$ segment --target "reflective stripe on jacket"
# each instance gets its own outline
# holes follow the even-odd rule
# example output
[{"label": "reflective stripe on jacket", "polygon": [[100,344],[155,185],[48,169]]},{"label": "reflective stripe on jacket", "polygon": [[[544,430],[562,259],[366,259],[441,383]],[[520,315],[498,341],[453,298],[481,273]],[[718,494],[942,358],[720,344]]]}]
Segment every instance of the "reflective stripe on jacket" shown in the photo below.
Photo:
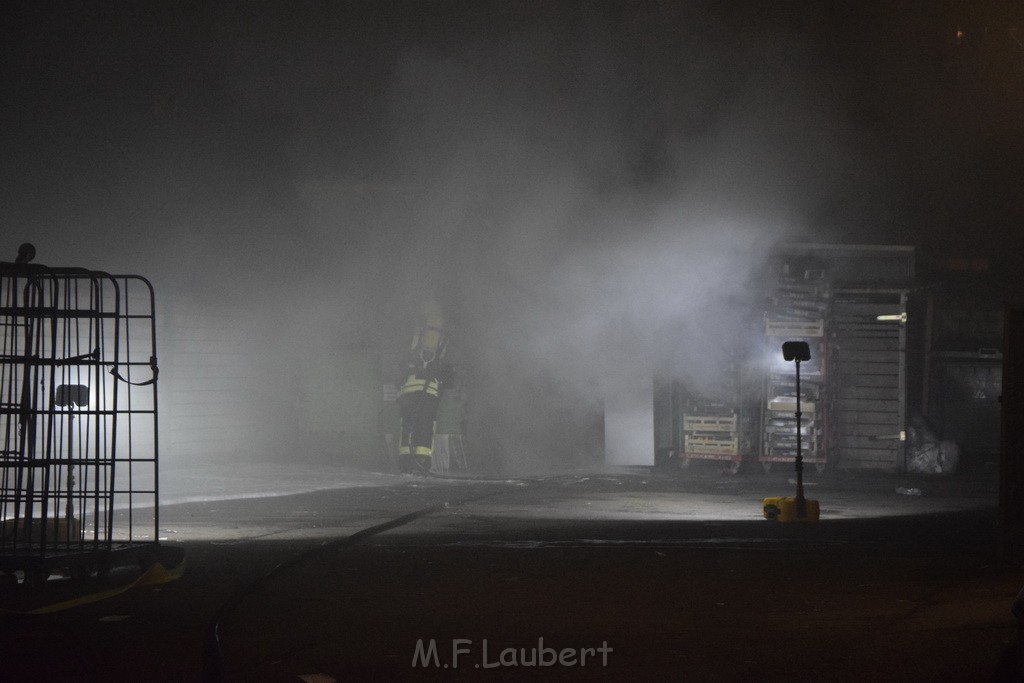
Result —
[{"label": "reflective stripe on jacket", "polygon": [[415,374],[409,374],[399,393],[401,395],[422,391],[424,391],[429,395],[434,396],[438,396],[440,391],[440,382],[436,379],[424,379],[420,378]]},{"label": "reflective stripe on jacket", "polygon": [[399,451],[399,455],[409,455],[413,454],[419,456],[432,456],[433,452],[433,446],[417,446],[413,447],[409,446],[400,446]]}]

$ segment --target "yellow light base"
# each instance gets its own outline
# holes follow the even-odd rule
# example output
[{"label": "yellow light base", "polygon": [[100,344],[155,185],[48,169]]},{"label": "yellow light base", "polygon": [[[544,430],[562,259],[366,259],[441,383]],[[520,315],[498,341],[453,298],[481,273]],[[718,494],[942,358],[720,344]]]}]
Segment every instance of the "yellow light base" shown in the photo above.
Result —
[{"label": "yellow light base", "polygon": [[765,518],[772,521],[785,522],[815,522],[820,520],[820,506],[817,500],[805,499],[805,517],[797,517],[796,497],[768,497],[763,500],[763,513]]}]

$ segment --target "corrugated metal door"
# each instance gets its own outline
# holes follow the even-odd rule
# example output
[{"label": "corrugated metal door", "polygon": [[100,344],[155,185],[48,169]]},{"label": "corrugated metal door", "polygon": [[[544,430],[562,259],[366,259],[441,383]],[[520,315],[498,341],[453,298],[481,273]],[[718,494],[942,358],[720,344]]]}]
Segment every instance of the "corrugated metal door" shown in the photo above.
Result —
[{"label": "corrugated metal door", "polygon": [[905,349],[906,291],[835,291],[828,331],[830,342],[829,418],[826,427],[832,455],[841,469],[862,469],[900,471],[905,467],[906,392],[905,387],[906,360]]}]

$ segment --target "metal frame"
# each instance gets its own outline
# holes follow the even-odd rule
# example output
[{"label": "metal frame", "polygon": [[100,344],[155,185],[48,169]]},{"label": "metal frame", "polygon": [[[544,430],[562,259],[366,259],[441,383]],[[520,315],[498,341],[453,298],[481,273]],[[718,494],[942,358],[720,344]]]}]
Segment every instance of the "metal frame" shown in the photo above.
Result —
[{"label": "metal frame", "polygon": [[0,263],[0,526],[0,570],[45,580],[51,571],[65,567],[107,569],[114,554],[137,555],[154,551],[158,542],[159,510],[156,334],[153,285],[139,276],[25,264]]}]

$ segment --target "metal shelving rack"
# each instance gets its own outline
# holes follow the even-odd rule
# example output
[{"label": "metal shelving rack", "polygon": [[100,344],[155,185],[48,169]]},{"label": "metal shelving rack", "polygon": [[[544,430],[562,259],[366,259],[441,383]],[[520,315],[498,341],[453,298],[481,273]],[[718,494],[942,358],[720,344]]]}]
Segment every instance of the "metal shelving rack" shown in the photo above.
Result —
[{"label": "metal shelving rack", "polygon": [[797,443],[795,368],[782,360],[781,347],[784,341],[805,341],[811,349],[811,360],[803,365],[801,372],[801,431],[803,460],[823,472],[826,466],[826,353],[825,337],[831,293],[824,271],[798,260],[781,263],[781,274],[774,286],[765,320],[766,353],[769,359],[762,408],[762,439],[759,460],[767,472],[776,463],[793,463],[796,457]]},{"label": "metal shelving rack", "polygon": [[156,340],[153,287],[143,277],[19,263],[0,263],[0,538],[0,572],[23,575],[26,582],[43,581],[53,572],[69,569],[73,573],[105,572],[114,560],[126,556],[141,561],[156,554],[158,539],[158,426]]}]

